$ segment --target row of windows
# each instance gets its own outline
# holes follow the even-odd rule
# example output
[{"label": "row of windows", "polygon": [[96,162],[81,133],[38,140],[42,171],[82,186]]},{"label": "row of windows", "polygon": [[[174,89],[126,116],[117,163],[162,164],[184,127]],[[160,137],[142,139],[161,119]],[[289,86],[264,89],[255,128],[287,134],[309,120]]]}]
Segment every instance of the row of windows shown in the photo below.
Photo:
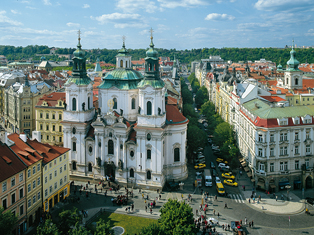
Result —
[{"label": "row of windows", "polygon": [[[76,98],[72,98],[72,111],[76,111],[77,109],[77,103]],[[90,104],[91,104],[90,100],[91,101],[90,97],[88,97],[87,107],[88,111],[91,107]],[[83,102],[82,105],[82,109],[85,110],[85,102]]]},{"label": "row of windows", "polygon": [[[60,175],[64,169],[65,172],[66,170],[66,164],[64,164],[64,166],[59,168],[59,169]],[[45,176],[44,183],[46,184],[48,181],[48,176]],[[49,176],[49,180],[52,180],[52,173],[50,173]],[[57,177],[57,170],[54,171],[54,176]]]},{"label": "row of windows", "polygon": [[37,199],[35,194],[32,199],[29,199],[27,205],[29,209],[33,203],[34,204],[41,199],[41,194],[39,191],[37,194]]},{"label": "row of windows", "polygon": [[[285,162],[280,162],[279,165],[279,170],[282,171],[287,171],[289,170],[288,163],[287,161],[283,161]],[[300,170],[300,162],[299,160],[295,160],[294,163],[294,169],[296,170]],[[270,172],[274,172],[275,170],[275,163],[270,163],[270,169],[269,167]],[[259,164],[259,170],[260,170],[264,171],[265,169],[265,164]],[[309,168],[309,159],[305,159],[305,164],[306,168]]]},{"label": "row of windows", "polygon": [[[31,169],[28,169],[27,174],[28,178],[32,177],[31,176]],[[34,166],[33,165],[32,170],[33,176],[36,172],[36,166]],[[40,171],[41,165],[41,163],[37,164],[37,172]]]},{"label": "row of windows", "polygon": [[[56,131],[56,127],[57,126],[53,125],[52,125],[51,129],[52,127],[51,131]],[[46,126],[46,131],[50,131],[50,126],[48,123]],[[58,131],[61,132],[62,132],[62,126],[61,124],[58,128]],[[43,124],[40,124],[39,127],[40,130],[43,130]]]},{"label": "row of windows", "polygon": [[[52,160],[49,164],[49,168],[52,168],[52,166],[57,164],[57,160],[59,159],[59,162],[62,162],[62,156],[57,157],[59,158],[54,159],[53,163]],[[45,165],[45,166],[44,170],[47,171],[48,169],[48,165]],[[63,160],[67,159],[66,158],[66,154],[63,155]],[[66,165],[64,167],[66,170]]]},{"label": "row of windows", "polygon": [[[49,141],[52,139],[52,141],[56,141],[56,136],[53,135],[51,139],[51,136],[47,135],[46,136],[46,140]],[[60,135],[59,140],[59,142],[62,142],[62,138]],[[43,140],[43,135],[41,135],[41,139]]]},{"label": "row of windows", "polygon": [[[8,205],[9,207],[7,200],[7,198],[3,198],[5,199],[2,199],[2,207],[5,209],[3,210],[7,209]],[[16,201],[16,195],[17,194],[13,193],[11,195],[11,205],[13,205]],[[23,198],[24,196],[24,191],[22,187],[20,190],[19,188],[19,199]]]},{"label": "row of windows", "polygon": [[[288,133],[280,133],[280,141],[288,141]],[[307,129],[305,134],[305,138],[308,139],[310,139],[310,131],[311,130]],[[264,135],[260,134],[258,136],[258,141],[260,142],[264,142]],[[295,136],[294,140],[300,140],[299,137],[300,139],[299,135],[299,131],[295,131]],[[275,134],[270,134],[270,142],[275,142]]]},{"label": "row of windows", "polygon": [[[54,113],[52,113],[51,117],[54,121],[56,118],[56,114]],[[48,113],[46,113],[45,117],[46,119],[50,119],[50,114]],[[62,120],[62,115],[60,112],[58,115],[59,120]],[[40,119],[43,119],[44,114],[42,113],[40,113]]]},{"label": "row of windows", "polygon": [[[6,181],[2,183],[2,192],[5,192],[7,189],[7,183]],[[11,178],[11,187],[14,187],[16,185],[16,181],[15,176]],[[23,173],[20,173],[19,176],[19,182],[22,182],[24,177]]]},{"label": "row of windows", "polygon": [[[54,191],[52,190],[57,190],[58,188],[58,182],[56,182],[55,181],[54,186],[50,186],[49,188],[49,192],[50,194]],[[59,185],[60,187],[64,185],[67,181],[67,176],[64,176],[64,178],[61,178],[59,182]],[[48,189],[45,189],[45,197],[48,197]]]},{"label": "row of windows", "polygon": [[[31,183],[33,184],[28,184],[27,189],[28,193],[29,192],[33,189],[35,189],[36,185],[36,180],[35,180]],[[38,187],[41,183],[41,179],[42,178],[38,177],[37,181],[37,185]]]},{"label": "row of windows", "polygon": [[[288,148],[287,146],[284,146],[280,147],[280,156],[288,155]],[[306,155],[311,154],[311,147],[310,145],[306,145]],[[259,157],[263,157],[263,150],[264,149],[260,148],[258,150],[258,155]],[[300,154],[299,150],[299,146],[297,146],[299,145],[295,146],[294,150],[294,154]],[[270,156],[275,156],[275,148],[270,148]]]}]

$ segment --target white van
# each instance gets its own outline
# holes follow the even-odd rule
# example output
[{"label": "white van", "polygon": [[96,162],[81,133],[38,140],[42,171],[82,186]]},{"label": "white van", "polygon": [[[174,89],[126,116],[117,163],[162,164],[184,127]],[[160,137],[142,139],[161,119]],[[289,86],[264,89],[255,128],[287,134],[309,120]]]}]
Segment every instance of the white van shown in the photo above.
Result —
[{"label": "white van", "polygon": [[210,169],[205,169],[204,172],[205,186],[211,187],[212,185],[212,177],[210,171]]}]

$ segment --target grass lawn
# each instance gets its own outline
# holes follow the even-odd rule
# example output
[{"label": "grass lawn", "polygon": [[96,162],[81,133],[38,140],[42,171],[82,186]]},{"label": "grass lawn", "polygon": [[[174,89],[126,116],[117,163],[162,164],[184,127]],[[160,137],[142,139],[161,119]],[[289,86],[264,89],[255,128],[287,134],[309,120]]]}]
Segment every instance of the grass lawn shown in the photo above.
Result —
[{"label": "grass lawn", "polygon": [[147,226],[151,223],[155,223],[158,221],[154,219],[150,219],[136,216],[131,216],[122,214],[106,212],[99,217],[94,221],[98,221],[101,217],[105,222],[109,221],[112,227],[116,226],[120,226],[124,228],[125,229],[125,233],[123,234],[130,234],[128,235],[138,234],[142,227],[146,227]]}]

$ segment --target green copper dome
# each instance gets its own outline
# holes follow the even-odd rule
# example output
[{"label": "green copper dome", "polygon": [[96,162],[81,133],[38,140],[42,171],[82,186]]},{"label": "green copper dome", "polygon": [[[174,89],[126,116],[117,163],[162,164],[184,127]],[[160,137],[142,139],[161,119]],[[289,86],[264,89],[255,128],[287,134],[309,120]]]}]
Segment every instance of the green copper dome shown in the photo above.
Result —
[{"label": "green copper dome", "polygon": [[158,52],[154,49],[153,38],[151,35],[151,40],[150,47],[146,53],[146,56],[152,58],[157,58],[158,56]]},{"label": "green copper dome", "polygon": [[98,88],[103,89],[108,89],[114,86],[120,89],[128,90],[129,89],[136,89],[139,82],[143,79],[144,79],[143,75],[139,72],[132,69],[118,68],[108,73],[103,77],[103,81],[98,87]]},{"label": "green copper dome", "polygon": [[121,49],[118,51],[118,55],[116,56],[127,56],[128,54],[128,52],[126,48],[125,47],[125,43],[123,40],[123,45]]},{"label": "green copper dome", "polygon": [[287,63],[288,67],[287,69],[288,71],[292,71],[299,70],[298,68],[299,64],[299,61],[294,57],[296,57],[296,53],[292,44],[292,50],[290,52],[290,58],[288,62]]}]

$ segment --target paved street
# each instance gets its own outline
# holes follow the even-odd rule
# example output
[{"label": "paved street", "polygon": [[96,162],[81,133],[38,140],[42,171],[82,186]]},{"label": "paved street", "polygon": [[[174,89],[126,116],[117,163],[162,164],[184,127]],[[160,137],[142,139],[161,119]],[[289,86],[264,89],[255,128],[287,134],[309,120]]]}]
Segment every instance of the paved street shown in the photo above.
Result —
[{"label": "paved street", "polygon": [[[217,195],[215,187],[204,187],[193,190],[193,183],[195,179],[195,171],[192,165],[189,165],[189,178],[184,181],[183,190],[179,190],[175,192],[167,192],[163,190],[161,200],[157,200],[157,206],[153,210],[153,215],[145,211],[145,205],[142,196],[143,192],[145,197],[149,196],[149,201],[153,201],[158,195],[156,191],[143,190],[140,194],[138,189],[134,189],[134,196],[129,198],[128,206],[134,203],[135,207],[134,211],[127,214],[152,218],[158,219],[159,215],[159,209],[169,198],[182,200],[181,196],[183,193],[183,199],[188,204],[187,197],[190,193],[193,199],[191,205],[195,214],[202,201],[201,189],[209,193],[209,197],[207,201],[209,208],[206,216],[218,219],[217,215],[218,211],[220,215],[219,220],[220,225],[230,223],[230,221],[238,221],[242,219],[243,224],[246,216],[249,221],[254,221],[254,228],[246,227],[248,234],[290,234],[311,233],[313,217],[304,213],[304,203],[299,197],[303,195],[301,191],[291,191],[290,195],[293,200],[288,202],[281,200],[276,201],[272,196],[258,191],[256,195],[261,195],[262,199],[260,203],[249,203],[248,199],[251,193],[252,188],[250,180],[247,176],[236,177],[240,187],[225,186],[228,196],[224,197],[218,196],[217,202],[213,198]],[[118,192],[108,192],[108,196],[104,196],[104,191],[96,195],[93,189],[87,199],[84,192],[82,192],[80,203],[70,201],[74,194],[73,187],[67,204],[60,204],[51,212],[54,217],[63,209],[69,209],[75,206],[80,210],[84,209],[89,211],[89,218],[102,208],[108,211],[119,213],[125,213],[126,206],[113,206],[110,199],[120,194],[125,194],[125,189],[123,188]],[[207,146],[204,151],[208,167],[210,161],[214,161],[211,149]],[[313,195],[314,190],[307,190],[304,197]],[[76,185],[85,185],[87,182],[75,182]],[[244,183],[246,186],[246,191],[241,190]],[[314,208],[308,205],[312,213],[314,213]],[[226,202],[229,209],[223,209]],[[75,197],[80,196],[77,190]],[[222,232],[221,226],[218,231]],[[94,189],[94,185],[89,188]],[[212,213],[215,209],[215,215]]]}]

